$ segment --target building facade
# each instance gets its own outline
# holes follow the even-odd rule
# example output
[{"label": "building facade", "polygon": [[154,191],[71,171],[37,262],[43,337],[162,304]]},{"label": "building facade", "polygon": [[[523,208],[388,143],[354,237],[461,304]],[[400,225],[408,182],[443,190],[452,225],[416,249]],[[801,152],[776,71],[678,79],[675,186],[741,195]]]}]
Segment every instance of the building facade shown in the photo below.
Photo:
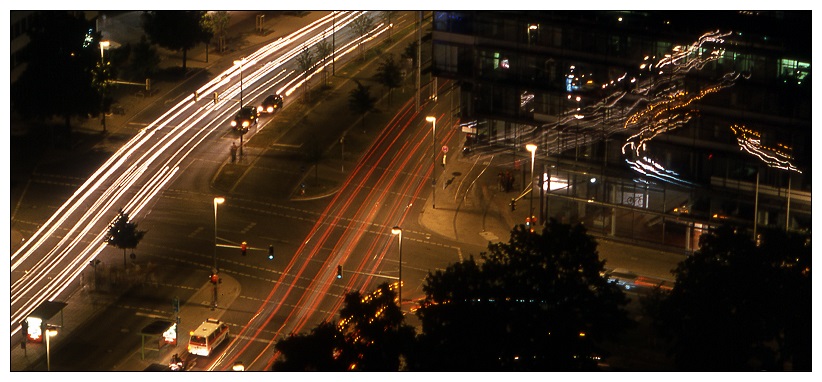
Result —
[{"label": "building facade", "polygon": [[811,152],[811,11],[734,12],[730,11],[434,11],[432,16],[431,76],[453,82],[459,90],[458,112],[467,143],[476,155],[511,152],[512,162],[529,156],[524,145],[537,144],[536,163],[543,173],[537,180],[541,190],[539,222],[551,217],[585,222],[607,234],[644,238],[693,249],[700,230],[730,220],[754,230],[765,226],[810,231]]}]

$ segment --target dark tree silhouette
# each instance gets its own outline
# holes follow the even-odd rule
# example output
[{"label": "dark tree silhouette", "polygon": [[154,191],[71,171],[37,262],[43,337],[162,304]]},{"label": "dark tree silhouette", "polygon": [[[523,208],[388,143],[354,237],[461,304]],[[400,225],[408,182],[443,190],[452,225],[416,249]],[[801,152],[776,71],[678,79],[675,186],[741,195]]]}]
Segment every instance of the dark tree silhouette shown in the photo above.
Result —
[{"label": "dark tree silhouette", "polygon": [[100,60],[99,33],[88,34],[94,25],[80,17],[65,11],[43,11],[28,33],[30,41],[20,52],[20,59],[27,64],[26,69],[10,88],[11,108],[25,118],[41,121],[54,117],[63,118],[67,133],[71,134],[71,118],[79,116],[99,115],[101,108],[101,94],[93,84],[92,74]]},{"label": "dark tree silhouette", "polygon": [[280,352],[280,356],[272,366],[272,370],[279,371],[397,371],[401,370],[403,356],[407,353],[414,339],[414,328],[403,323],[403,316],[396,302],[396,293],[385,282],[373,293],[365,296],[356,291],[346,294],[343,307],[340,311],[340,320],[338,324],[326,323],[319,324],[307,335],[295,335],[282,339],[275,344],[275,348]]},{"label": "dark tree silhouette", "polygon": [[342,349],[346,348],[344,336],[333,323],[323,322],[312,329],[310,334],[296,334],[280,340],[275,345],[275,349],[281,354],[272,365],[272,371],[296,372],[301,371],[330,371],[337,372],[347,370],[347,365],[351,363],[340,357],[342,353]]},{"label": "dark tree silhouette", "polygon": [[423,332],[410,364],[418,371],[559,371],[592,370],[596,368],[596,355],[603,355],[598,345],[602,340],[614,338],[631,324],[623,307],[628,301],[621,289],[603,276],[604,262],[599,259],[596,242],[581,225],[567,225],[551,220],[541,233],[532,233],[521,224],[514,228],[508,243],[489,244],[489,253],[481,253],[482,262],[470,259],[429,274],[423,287],[426,297],[417,313],[421,320]]},{"label": "dark tree silhouette", "polygon": [[379,83],[388,88],[389,94],[389,106],[391,103],[393,89],[400,87],[402,83],[401,69],[399,64],[395,59],[393,54],[387,54],[380,63],[375,78]]},{"label": "dark tree silhouette", "polygon": [[650,309],[659,332],[670,340],[671,350],[678,368],[691,371],[740,371],[793,369],[798,370],[811,370],[811,279],[810,275],[811,249],[809,238],[774,230],[762,231],[761,243],[758,247],[748,234],[729,226],[724,226],[700,236],[700,249],[683,261],[675,270],[676,282],[669,295],[658,303],[659,310]]},{"label": "dark tree silhouette", "polygon": [[130,79],[142,81],[150,78],[159,71],[160,58],[156,48],[149,43],[145,35],[143,35],[140,42],[134,45],[127,65],[130,75]]},{"label": "dark tree silhouette", "polygon": [[315,63],[315,59],[312,51],[311,51],[304,45],[300,54],[297,58],[298,64],[301,71],[303,75],[303,82],[304,102],[309,102],[308,83],[308,73],[314,64]]},{"label": "dark tree silhouette", "polygon": [[366,37],[373,27],[373,20],[368,13],[364,13],[359,16],[353,20],[351,24],[355,32],[359,38],[358,46],[360,51],[360,60],[364,60],[363,40]]},{"label": "dark tree silhouette", "polygon": [[362,117],[362,125],[365,129],[365,114],[372,110],[373,110],[376,100],[370,93],[369,87],[363,86],[359,81],[355,80],[357,87],[350,92],[349,97],[349,108],[356,114],[360,114]]},{"label": "dark tree silhouette", "polygon": [[[328,57],[332,52],[332,47],[325,37],[321,41],[316,44],[315,49],[316,56],[320,61],[321,65],[324,66],[326,61]],[[327,75],[328,71],[324,67],[322,72],[323,76],[323,87],[327,87]]]},{"label": "dark tree silhouette", "polygon": [[124,267],[127,267],[126,252],[127,249],[134,249],[142,239],[146,232],[144,231],[137,230],[137,224],[129,221],[129,215],[121,209],[120,210],[117,217],[109,227],[106,241],[108,245],[114,246],[123,250],[124,258]]},{"label": "dark tree silhouette", "polygon": [[142,14],[143,28],[151,41],[170,50],[182,52],[182,72],[186,73],[187,52],[199,43],[209,42],[213,35],[212,31],[203,21],[206,11],[149,11]]}]

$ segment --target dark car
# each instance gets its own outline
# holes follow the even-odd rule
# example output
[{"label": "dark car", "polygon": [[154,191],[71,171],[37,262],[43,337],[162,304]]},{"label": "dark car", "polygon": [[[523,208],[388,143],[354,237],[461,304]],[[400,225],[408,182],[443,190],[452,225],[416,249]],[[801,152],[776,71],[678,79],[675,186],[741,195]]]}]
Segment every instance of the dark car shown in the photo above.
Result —
[{"label": "dark car", "polygon": [[246,129],[252,124],[256,125],[258,117],[258,113],[256,108],[252,106],[245,106],[236,114],[235,118],[231,122],[231,126],[236,129],[242,128]]},{"label": "dark car", "polygon": [[256,109],[260,113],[272,113],[276,110],[282,109],[283,105],[283,98],[278,94],[270,95],[263,100],[262,104]]}]

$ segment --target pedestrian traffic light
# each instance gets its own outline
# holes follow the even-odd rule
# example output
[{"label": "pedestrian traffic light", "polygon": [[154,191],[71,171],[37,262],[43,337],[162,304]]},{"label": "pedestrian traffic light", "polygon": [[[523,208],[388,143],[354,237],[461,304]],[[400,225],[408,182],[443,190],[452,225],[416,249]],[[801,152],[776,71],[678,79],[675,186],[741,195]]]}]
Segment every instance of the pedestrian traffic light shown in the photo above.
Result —
[{"label": "pedestrian traffic light", "polygon": [[516,200],[512,198],[510,203],[511,209],[511,211],[515,211],[516,209]]},{"label": "pedestrian traffic light", "polygon": [[341,279],[342,277],[342,265],[338,265],[337,270],[337,276],[336,274],[337,279]]},{"label": "pedestrian traffic light", "polygon": [[270,245],[268,251],[268,258],[269,260],[273,260],[274,256],[274,250],[273,245]]},{"label": "pedestrian traffic light", "polygon": [[245,242],[242,242],[240,247],[242,256],[246,256],[247,250],[247,242],[243,241]]}]

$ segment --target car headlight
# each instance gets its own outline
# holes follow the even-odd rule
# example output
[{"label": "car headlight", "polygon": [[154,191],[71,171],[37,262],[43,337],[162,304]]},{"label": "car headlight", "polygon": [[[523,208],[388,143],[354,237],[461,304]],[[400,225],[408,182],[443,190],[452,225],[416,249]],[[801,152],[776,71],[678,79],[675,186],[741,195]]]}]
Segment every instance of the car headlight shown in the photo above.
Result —
[{"label": "car headlight", "polygon": [[230,124],[233,127],[235,127],[237,124],[236,120],[232,120]]},{"label": "car headlight", "polygon": [[244,127],[248,127],[250,124],[250,122],[248,121],[243,121],[242,126]]},{"label": "car headlight", "polygon": [[274,108],[276,108],[276,106],[270,106],[267,108],[267,112],[269,113],[273,112]]},{"label": "car headlight", "polygon": [[257,112],[261,112],[263,109],[263,107],[262,106],[258,106],[257,110],[259,111]]}]

